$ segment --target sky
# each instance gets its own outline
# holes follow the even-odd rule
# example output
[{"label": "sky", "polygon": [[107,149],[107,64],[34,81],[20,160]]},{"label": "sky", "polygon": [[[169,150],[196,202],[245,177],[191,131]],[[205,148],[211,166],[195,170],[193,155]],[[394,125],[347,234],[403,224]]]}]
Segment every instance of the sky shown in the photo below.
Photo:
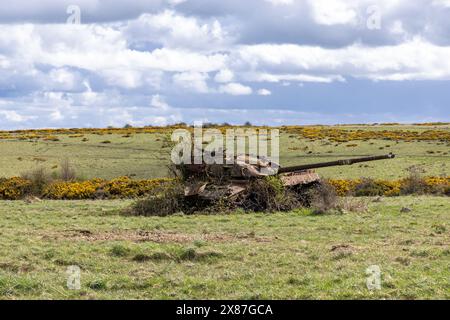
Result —
[{"label": "sky", "polygon": [[450,121],[450,0],[139,0],[15,0],[0,9],[0,129],[53,128],[165,125],[181,122],[204,122],[241,124],[247,121],[259,125],[287,125],[398,122],[403,123]]}]

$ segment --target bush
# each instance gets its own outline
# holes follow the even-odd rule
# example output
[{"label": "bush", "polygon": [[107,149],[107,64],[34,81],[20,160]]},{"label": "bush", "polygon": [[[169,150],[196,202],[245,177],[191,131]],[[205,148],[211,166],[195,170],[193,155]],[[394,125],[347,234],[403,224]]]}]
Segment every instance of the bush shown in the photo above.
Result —
[{"label": "bush", "polygon": [[310,203],[312,209],[315,214],[323,214],[328,213],[332,210],[336,209],[338,206],[338,197],[335,188],[327,182],[322,182],[314,188],[309,191]]},{"label": "bush", "polygon": [[241,203],[239,203],[239,207],[243,208],[248,211],[263,211],[267,212],[284,211],[288,211],[301,206],[301,204],[297,198],[295,193],[285,188],[281,180],[275,176],[270,176],[263,179],[256,179],[251,181],[245,196]]},{"label": "bush", "polygon": [[439,195],[445,195],[450,196],[450,177],[428,177],[423,179],[426,186],[426,193],[434,194]]},{"label": "bush", "polygon": [[136,180],[133,180],[127,177],[120,177],[111,181],[107,181],[100,179],[95,179],[77,182],[55,181],[47,185],[42,192],[42,197],[50,199],[80,200],[85,199],[116,199],[135,198],[142,197],[152,192],[150,191],[172,180],[168,179]]},{"label": "bush", "polygon": [[361,182],[354,187],[354,191],[353,191],[355,196],[380,196],[384,195],[387,190],[387,189],[383,184],[379,183],[378,183],[374,180],[373,179],[363,178]]},{"label": "bush", "polygon": [[76,173],[74,169],[72,167],[69,160],[67,159],[63,159],[65,160],[61,161],[60,168],[60,179],[64,181],[72,181],[76,180]]},{"label": "bush", "polygon": [[427,186],[425,181],[421,174],[421,170],[418,166],[413,166],[408,169],[409,173],[409,176],[405,179],[403,181],[401,188],[401,194],[405,195],[418,194],[425,194],[427,190]]},{"label": "bush", "polygon": [[327,180],[327,183],[333,186],[338,196],[344,196],[348,195],[353,192],[356,185],[360,183],[360,180],[356,180],[336,179],[331,179]]},{"label": "bush", "polygon": [[56,200],[74,200],[93,199],[97,198],[97,190],[102,186],[103,181],[99,179],[94,179],[81,182],[74,182],[56,181],[51,183],[46,186],[42,192],[42,195],[44,198]]},{"label": "bush", "polygon": [[104,194],[104,197],[111,198],[132,198],[141,197],[150,194],[152,190],[166,183],[169,183],[173,179],[163,179],[141,180],[133,180],[128,177],[121,177],[108,181],[103,184],[101,192]]},{"label": "bush", "polygon": [[27,195],[31,193],[32,189],[32,185],[31,181],[25,179],[20,177],[12,177],[14,178],[4,179],[5,178],[0,179],[0,199],[5,200],[18,200],[23,198]]},{"label": "bush", "polygon": [[166,216],[181,212],[185,209],[184,192],[184,186],[178,181],[173,181],[173,182],[164,184],[151,190],[149,196],[145,199],[139,200],[132,206],[130,210],[126,210],[125,214],[140,216]]},{"label": "bush", "polygon": [[50,183],[52,179],[47,171],[44,167],[38,167],[35,169],[22,174],[22,178],[31,182],[31,191],[30,191],[33,195],[40,196],[41,196],[45,187]]}]

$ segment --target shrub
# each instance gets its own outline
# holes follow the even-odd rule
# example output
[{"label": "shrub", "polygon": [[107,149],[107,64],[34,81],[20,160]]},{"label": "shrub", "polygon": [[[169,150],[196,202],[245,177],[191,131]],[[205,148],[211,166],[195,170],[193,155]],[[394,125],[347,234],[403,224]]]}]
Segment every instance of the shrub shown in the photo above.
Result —
[{"label": "shrub", "polygon": [[103,180],[98,179],[89,180],[80,182],[76,182],[56,181],[49,184],[43,189],[42,195],[44,198],[56,200],[72,200],[95,199],[97,196],[97,190],[102,186]]},{"label": "shrub", "polygon": [[72,167],[69,160],[67,159],[65,159],[61,161],[60,168],[60,176],[61,180],[66,181],[72,181],[76,180],[76,173],[74,169]]},{"label": "shrub", "polygon": [[23,178],[19,177],[12,177],[14,178],[4,179],[5,178],[0,179],[0,199],[5,200],[18,200],[23,198],[27,195],[31,193],[32,189],[32,182]]},{"label": "shrub", "polygon": [[150,194],[152,190],[162,185],[173,180],[170,179],[166,179],[138,180],[133,180],[128,177],[121,177],[108,181],[103,184],[101,192],[108,198],[132,198],[141,197]]},{"label": "shrub", "polygon": [[385,186],[383,184],[379,183],[372,179],[364,178],[361,182],[354,187],[354,191],[353,191],[355,196],[380,196],[384,195],[386,191],[387,191]]},{"label": "shrub", "polygon": [[50,199],[62,199],[71,200],[94,199],[117,199],[142,197],[150,193],[154,189],[172,180],[168,179],[136,180],[133,180],[127,177],[120,177],[111,181],[107,181],[100,179],[95,179],[77,182],[63,181],[55,181],[47,185],[43,191],[43,197]]},{"label": "shrub", "polygon": [[425,181],[421,174],[423,172],[420,168],[416,166],[413,166],[409,168],[408,167],[409,175],[405,180],[404,178],[401,188],[401,194],[407,195],[414,194],[425,194],[427,189],[427,186]]},{"label": "shrub", "polygon": [[428,177],[423,179],[424,182],[426,187],[426,193],[441,195],[445,195],[449,196],[450,194],[450,177]]},{"label": "shrub", "polygon": [[327,183],[333,186],[338,196],[345,196],[351,193],[354,189],[356,185],[360,183],[360,180],[354,180],[334,179],[329,179],[331,180],[327,180]]},{"label": "shrub", "polygon": [[184,188],[182,184],[177,181],[173,181],[154,188],[151,190],[149,196],[145,199],[139,200],[132,206],[130,210],[126,210],[125,214],[140,216],[168,216],[182,211],[185,209],[184,194]]},{"label": "shrub", "polygon": [[268,212],[283,211],[288,211],[301,206],[301,205],[294,192],[289,190],[284,187],[282,182],[277,176],[270,176],[263,179],[256,179],[250,182],[247,194],[239,206],[249,211],[264,211]]},{"label": "shrub", "polygon": [[338,202],[338,197],[335,190],[333,186],[326,182],[322,182],[322,183],[318,185],[314,188],[309,191],[310,195],[310,202],[315,214],[323,214],[328,213],[332,210],[337,208]]},{"label": "shrub", "polygon": [[31,193],[34,195],[41,196],[45,187],[50,183],[52,179],[47,171],[44,167],[38,167],[35,169],[22,174],[22,178],[31,182]]}]

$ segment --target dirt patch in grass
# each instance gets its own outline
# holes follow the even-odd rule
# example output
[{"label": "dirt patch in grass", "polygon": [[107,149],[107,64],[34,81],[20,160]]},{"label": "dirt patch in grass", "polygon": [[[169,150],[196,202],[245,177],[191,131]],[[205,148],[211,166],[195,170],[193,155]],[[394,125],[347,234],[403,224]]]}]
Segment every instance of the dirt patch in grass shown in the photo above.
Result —
[{"label": "dirt patch in grass", "polygon": [[4,271],[17,273],[22,272],[24,273],[29,272],[33,270],[33,266],[30,264],[18,264],[10,262],[0,262],[0,270]]},{"label": "dirt patch in grass", "polygon": [[338,245],[333,245],[330,250],[333,252],[346,251],[353,251],[356,249],[352,246],[347,244],[336,244]]},{"label": "dirt patch in grass", "polygon": [[100,232],[94,232],[86,230],[68,230],[49,235],[44,235],[42,239],[61,240],[90,241],[94,242],[99,241],[121,241],[144,242],[169,243],[188,243],[196,241],[229,242],[241,241],[258,242],[271,242],[275,239],[268,237],[256,236],[252,234],[238,234],[234,235],[228,234],[212,234],[214,233],[195,235],[172,232],[133,230],[127,230]]},{"label": "dirt patch in grass", "polygon": [[347,244],[336,244],[338,245],[333,245],[330,250],[332,254],[332,259],[334,260],[338,260],[352,256],[357,250],[357,248]]}]

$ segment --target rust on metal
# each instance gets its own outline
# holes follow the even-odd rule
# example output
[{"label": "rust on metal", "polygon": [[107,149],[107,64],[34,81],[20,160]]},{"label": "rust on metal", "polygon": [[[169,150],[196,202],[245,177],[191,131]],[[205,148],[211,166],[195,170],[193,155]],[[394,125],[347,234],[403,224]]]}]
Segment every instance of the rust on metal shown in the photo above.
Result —
[{"label": "rust on metal", "polygon": [[314,171],[308,170],[310,171],[301,172],[297,172],[285,174],[280,175],[280,178],[283,183],[284,186],[293,186],[303,184],[309,184],[320,180],[320,176],[316,173]]}]

